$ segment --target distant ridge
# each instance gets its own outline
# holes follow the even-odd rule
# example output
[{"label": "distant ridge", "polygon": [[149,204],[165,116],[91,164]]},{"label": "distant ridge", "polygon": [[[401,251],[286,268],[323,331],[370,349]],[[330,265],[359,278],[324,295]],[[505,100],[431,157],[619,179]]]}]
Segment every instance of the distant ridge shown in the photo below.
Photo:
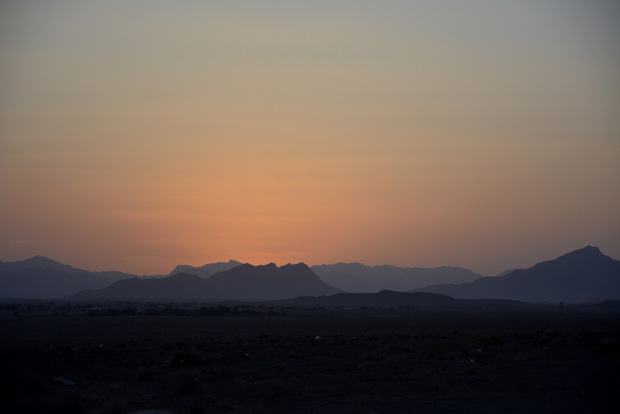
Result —
[{"label": "distant ridge", "polygon": [[312,270],[326,283],[347,292],[366,293],[377,292],[381,290],[408,291],[430,285],[450,283],[464,283],[471,282],[484,276],[463,268],[446,266],[432,268],[412,267],[399,267],[387,265],[377,266],[369,266],[359,263],[336,263],[336,264],[312,266]]},{"label": "distant ridge", "polygon": [[497,300],[487,299],[474,300],[456,299],[446,295],[422,292],[399,292],[386,290],[374,293],[341,293],[330,296],[312,297],[300,297],[281,301],[271,302],[272,305],[300,307],[360,308],[400,308],[404,307],[448,310],[452,311],[469,309],[482,311],[490,309],[519,309],[528,308],[532,305],[523,302],[498,299]]},{"label": "distant ridge", "polygon": [[533,302],[571,302],[575,303],[588,301],[593,299],[604,300],[613,300],[620,299],[620,262],[605,255],[597,247],[587,246],[549,261],[539,263],[528,269],[518,269],[498,277],[485,277],[468,284],[437,285],[415,290],[444,294],[459,298],[473,299],[482,298],[497,298],[510,299]]},{"label": "distant ridge", "polygon": [[220,297],[229,297],[233,294],[243,298],[288,298],[305,295],[316,296],[338,293],[340,291],[325,283],[304,263],[294,264],[288,264],[278,268],[274,263],[262,266],[253,266],[248,263],[214,275],[209,279],[210,287],[218,293]]},{"label": "distant ridge", "polygon": [[178,273],[163,279],[150,279],[136,278],[119,281],[105,288],[98,290],[86,290],[71,296],[75,298],[161,299],[244,300],[271,300],[289,298],[306,295],[326,295],[333,294],[339,291],[321,281],[308,266],[302,263],[294,265],[290,264],[280,267],[272,263],[267,265],[257,266],[245,264],[215,274],[207,279],[203,279],[196,275],[184,273]]},{"label": "distant ridge", "polygon": [[[140,277],[122,272],[93,272],[76,268],[42,256],[36,256],[22,261],[0,262],[0,298],[55,298],[68,297],[79,292],[76,297],[113,298],[117,295],[127,298],[198,298],[208,300],[227,300],[232,299],[260,301],[286,299],[302,296],[326,296],[343,292],[327,281],[340,280],[346,282],[345,286],[357,286],[352,293],[369,293],[365,289],[376,288],[373,292],[402,290],[389,287],[396,283],[420,283],[425,278],[414,276],[424,274],[434,281],[455,277],[459,281],[449,284],[432,283],[410,291],[444,294],[455,298],[474,299],[505,299],[534,302],[592,302],[608,300],[620,300],[620,262],[605,255],[596,247],[588,246],[551,260],[539,263],[528,269],[518,269],[505,272],[495,277],[481,277],[465,269],[452,267],[424,268],[399,268],[392,266],[368,266],[358,263],[340,263],[310,268],[303,263],[278,267],[274,264],[255,266],[234,261],[214,263],[197,268],[185,265],[176,267],[172,275]],[[143,284],[150,279],[164,281],[160,284]],[[187,268],[190,272],[176,272]],[[210,275],[215,269],[224,269]]]},{"label": "distant ridge", "polygon": [[70,297],[74,298],[134,299],[159,299],[174,300],[196,298],[204,291],[204,280],[197,275],[184,273],[178,273],[169,277],[161,279],[155,278],[134,278],[118,281],[107,287],[97,290],[90,289],[79,292]]},{"label": "distant ridge", "polygon": [[207,278],[211,276],[216,273],[232,269],[233,268],[242,265],[242,263],[234,260],[230,260],[227,262],[221,262],[206,264],[200,267],[196,267],[188,265],[179,265],[174,268],[168,275],[173,275],[177,273],[186,273],[193,274],[197,275],[202,278]]},{"label": "distant ridge", "polygon": [[454,302],[454,299],[446,295],[422,292],[416,293],[399,292],[388,290],[384,290],[374,293],[341,293],[329,296],[315,297],[302,297],[281,301],[282,304],[293,306],[318,306],[357,307],[377,307],[408,306],[420,306],[443,305]]},{"label": "distant ridge", "polygon": [[63,297],[84,289],[96,289],[105,287],[118,280],[135,277],[135,275],[114,271],[94,272],[76,268],[42,256],[36,256],[22,261],[8,262],[0,262],[0,297],[27,298],[54,298]]},{"label": "distant ridge", "polygon": [[4,272],[13,271],[36,268],[49,268],[74,273],[84,272],[84,270],[78,269],[49,258],[38,255],[21,261],[7,262],[0,262],[0,272]]}]

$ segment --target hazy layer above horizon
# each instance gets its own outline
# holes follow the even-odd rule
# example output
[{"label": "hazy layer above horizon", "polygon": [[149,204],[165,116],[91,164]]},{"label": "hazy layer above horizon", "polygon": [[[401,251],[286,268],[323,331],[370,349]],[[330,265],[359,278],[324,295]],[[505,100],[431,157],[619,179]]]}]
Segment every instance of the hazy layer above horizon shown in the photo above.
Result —
[{"label": "hazy layer above horizon", "polygon": [[370,265],[423,266],[459,265],[488,276],[513,267],[525,267],[591,243],[613,257],[620,257],[620,48],[620,6],[613,1],[429,2],[383,1],[209,1],[56,2],[32,1],[0,3],[0,255],[2,260],[20,260],[39,253],[87,269],[162,274],[181,263],[200,265],[232,258],[249,263],[307,263],[362,262]]}]

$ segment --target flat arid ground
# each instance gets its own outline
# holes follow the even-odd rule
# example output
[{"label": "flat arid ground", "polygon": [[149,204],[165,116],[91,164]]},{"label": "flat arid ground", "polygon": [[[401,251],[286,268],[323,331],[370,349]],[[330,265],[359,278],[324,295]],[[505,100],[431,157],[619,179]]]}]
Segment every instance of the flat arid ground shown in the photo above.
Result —
[{"label": "flat arid ground", "polygon": [[620,404],[620,320],[617,315],[566,314],[562,326],[555,312],[498,314],[393,310],[313,310],[290,309],[271,313],[179,315],[87,315],[3,310],[0,316],[0,354],[1,362],[0,413],[133,413],[137,412],[208,413],[565,413],[616,412]]}]

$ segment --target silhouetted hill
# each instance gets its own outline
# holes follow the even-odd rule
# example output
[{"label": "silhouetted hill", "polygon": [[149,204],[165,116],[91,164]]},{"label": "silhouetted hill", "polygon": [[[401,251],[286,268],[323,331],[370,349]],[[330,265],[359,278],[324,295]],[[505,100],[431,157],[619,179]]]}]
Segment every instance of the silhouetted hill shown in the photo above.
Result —
[{"label": "silhouetted hill", "polygon": [[474,310],[497,309],[518,309],[529,308],[529,304],[521,302],[508,300],[490,300],[486,299],[474,300],[457,299],[443,294],[420,292],[399,292],[387,290],[374,293],[341,293],[329,296],[313,297],[301,297],[269,303],[274,306],[309,307],[334,308],[392,308],[403,307],[443,309],[452,311],[462,309]]},{"label": "silhouetted hill", "polygon": [[76,268],[42,256],[37,256],[22,261],[8,262],[0,262],[0,297],[35,298],[54,298],[63,297],[85,289],[99,289],[109,285],[118,280],[135,277],[135,275],[112,271],[98,272],[92,272]]},{"label": "silhouetted hill", "polygon": [[400,292],[388,290],[384,290],[374,293],[340,293],[329,296],[313,297],[300,297],[277,302],[282,305],[289,306],[326,307],[352,307],[356,308],[367,307],[420,306],[424,306],[451,303],[454,299],[446,295],[431,293],[414,293]]},{"label": "silhouetted hill", "polygon": [[104,287],[114,282],[113,280],[102,278],[98,276],[86,273],[76,273],[55,269],[48,267],[40,267],[36,268],[17,270],[0,273],[0,297],[27,298],[57,298],[69,295],[83,289],[91,288],[95,289]]},{"label": "silhouetted hill", "polygon": [[473,281],[483,276],[463,268],[446,266],[433,268],[407,267],[397,267],[388,265],[376,266],[368,266],[358,263],[336,263],[338,264],[312,266],[312,270],[326,283],[344,291],[350,292],[365,293],[377,292],[383,290],[408,291],[430,285],[449,283],[464,283]]},{"label": "silhouetted hill", "polygon": [[48,268],[74,273],[84,272],[84,271],[43,256],[36,256],[22,261],[6,262],[0,262],[0,272],[4,272],[38,268]]},{"label": "silhouetted hill", "polygon": [[183,273],[179,273],[163,279],[150,279],[136,278],[119,281],[104,289],[83,291],[72,297],[76,298],[163,299],[244,300],[269,300],[289,298],[305,295],[326,295],[339,292],[323,282],[303,263],[278,267],[274,263],[262,266],[253,266],[249,264],[244,264],[225,271],[219,272],[207,279],[203,279],[195,275]]},{"label": "silhouetted hill", "polygon": [[620,299],[620,262],[604,255],[597,247],[589,246],[569,253],[554,260],[539,263],[528,269],[520,269],[514,270],[500,277],[487,277],[479,279],[471,283],[456,285],[438,285],[426,287],[415,291],[431,292],[444,294],[459,298],[500,298],[534,302],[583,302],[592,298],[603,299]]},{"label": "silhouetted hill", "polygon": [[253,266],[248,263],[223,272],[217,273],[208,279],[210,289],[218,298],[227,298],[260,299],[264,300],[273,299],[290,298],[304,295],[311,296],[327,295],[340,292],[324,282],[306,265],[302,263],[294,265],[290,264],[280,267],[272,263],[262,266]]},{"label": "silhouetted hill", "polygon": [[78,293],[72,296],[74,298],[103,298],[126,299],[180,299],[197,298],[204,293],[206,289],[204,280],[194,274],[178,273],[163,279],[148,278],[141,278],[137,277],[125,280],[121,280],[103,289],[97,290],[90,289]]},{"label": "silhouetted hill", "polygon": [[207,278],[219,272],[228,270],[243,264],[239,262],[234,260],[230,260],[227,262],[221,262],[206,264],[200,267],[196,267],[188,265],[178,265],[171,271],[169,275],[173,275],[177,273],[186,273],[198,275],[202,278]]}]

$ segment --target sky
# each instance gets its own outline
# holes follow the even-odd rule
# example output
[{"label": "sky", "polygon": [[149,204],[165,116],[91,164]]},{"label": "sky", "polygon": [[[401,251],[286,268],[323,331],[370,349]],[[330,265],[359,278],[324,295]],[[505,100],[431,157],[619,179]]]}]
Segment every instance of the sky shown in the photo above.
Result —
[{"label": "sky", "polygon": [[40,254],[87,270],[119,270],[139,274],[166,274],[179,264],[201,265],[231,259],[257,264],[361,262],[370,265],[421,266],[458,265],[489,276],[510,268],[527,267],[588,245],[598,246],[605,254],[620,260],[620,6],[613,0],[306,1],[16,0],[0,2],[0,261],[14,261]]}]

